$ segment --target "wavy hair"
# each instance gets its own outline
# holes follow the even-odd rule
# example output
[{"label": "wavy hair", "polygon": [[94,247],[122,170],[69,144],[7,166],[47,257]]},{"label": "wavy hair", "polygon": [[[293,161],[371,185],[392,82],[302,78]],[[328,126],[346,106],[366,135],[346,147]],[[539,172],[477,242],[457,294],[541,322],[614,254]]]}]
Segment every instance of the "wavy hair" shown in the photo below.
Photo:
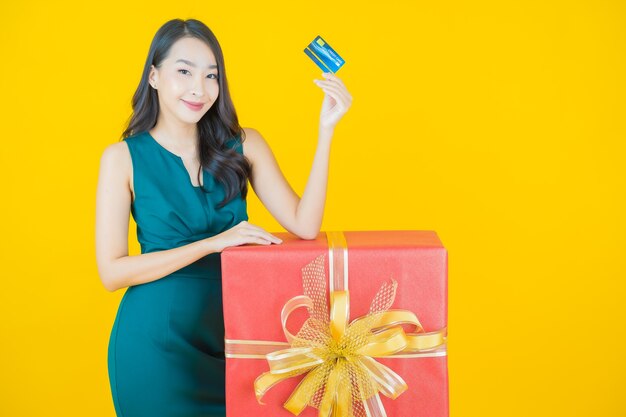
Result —
[{"label": "wavy hair", "polygon": [[159,112],[159,104],[157,91],[151,88],[148,80],[151,64],[160,69],[163,60],[168,56],[171,46],[178,40],[185,37],[193,37],[205,42],[212,51],[217,61],[219,92],[217,100],[197,124],[200,166],[198,172],[198,183],[202,185],[202,191],[208,192],[200,180],[202,169],[208,170],[225,189],[225,197],[217,206],[222,207],[235,197],[239,191],[243,199],[247,198],[248,187],[247,183],[251,174],[251,166],[249,160],[243,155],[228,147],[226,142],[232,139],[242,144],[245,139],[245,133],[240,124],[229,92],[222,49],[213,32],[201,21],[193,19],[172,19],[160,27],[152,41],[139,85],[132,98],[132,113],[120,140],[150,129],[155,126]]}]

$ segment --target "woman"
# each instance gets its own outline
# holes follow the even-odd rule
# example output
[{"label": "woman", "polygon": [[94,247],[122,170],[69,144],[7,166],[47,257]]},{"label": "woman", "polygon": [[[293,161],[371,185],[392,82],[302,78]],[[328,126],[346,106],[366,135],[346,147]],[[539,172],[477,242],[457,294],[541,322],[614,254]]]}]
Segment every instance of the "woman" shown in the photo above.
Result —
[{"label": "woman", "polygon": [[[96,244],[98,271],[104,286],[110,291],[127,288],[119,306],[109,341],[108,368],[115,411],[119,417],[204,417],[225,415],[224,381],[225,375],[224,342],[221,290],[220,252],[227,247],[245,244],[278,244],[282,241],[260,227],[247,222],[246,200],[248,180],[264,205],[286,230],[304,239],[314,239],[319,232],[325,203],[329,154],[334,127],[350,106],[352,99],[341,80],[330,73],[315,82],[325,93],[320,116],[318,144],[308,182],[301,199],[292,189],[282,174],[267,143],[256,129],[241,128],[229,93],[222,50],[214,34],[201,21],[174,19],[161,26],[152,42],[139,86],[133,97],[133,114],[120,142],[108,146],[102,153],[97,193]],[[137,237],[141,246],[141,256],[128,256],[127,236],[130,212],[137,223]]]}]

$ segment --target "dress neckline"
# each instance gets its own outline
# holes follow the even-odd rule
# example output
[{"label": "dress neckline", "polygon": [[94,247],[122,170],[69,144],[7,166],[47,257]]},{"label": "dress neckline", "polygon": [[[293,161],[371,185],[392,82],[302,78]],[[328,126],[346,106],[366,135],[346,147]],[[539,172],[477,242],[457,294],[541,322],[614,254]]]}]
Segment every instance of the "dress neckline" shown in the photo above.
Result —
[{"label": "dress neckline", "polygon": [[[189,183],[192,187],[196,189],[200,189],[201,185],[196,186],[192,183],[191,178],[189,172],[186,168],[182,157],[172,152],[167,149],[162,145],[152,136],[147,129],[145,132],[147,136],[155,145],[166,153],[173,156],[180,162],[180,165],[186,173]],[[202,169],[203,181],[206,185],[206,179],[204,176],[204,169]]]}]

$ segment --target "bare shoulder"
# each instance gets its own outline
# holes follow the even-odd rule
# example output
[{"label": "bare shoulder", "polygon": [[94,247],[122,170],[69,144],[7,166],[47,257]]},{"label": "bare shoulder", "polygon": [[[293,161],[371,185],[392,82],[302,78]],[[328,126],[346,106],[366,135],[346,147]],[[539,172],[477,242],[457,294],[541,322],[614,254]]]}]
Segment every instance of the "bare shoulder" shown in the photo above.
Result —
[{"label": "bare shoulder", "polygon": [[120,169],[121,168],[126,167],[130,164],[131,160],[130,152],[127,145],[124,140],[119,142],[110,144],[105,148],[101,156],[101,165],[110,168]]},{"label": "bare shoulder", "polygon": [[243,142],[243,150],[244,154],[250,161],[254,163],[254,160],[262,156],[269,150],[269,146],[264,138],[258,130],[254,128],[248,127],[243,127],[245,134],[245,138]]},{"label": "bare shoulder", "polygon": [[105,178],[114,178],[118,181],[122,181],[130,185],[132,184],[132,164],[130,151],[126,142],[124,141],[120,141],[115,143],[110,144],[103,150],[100,161],[100,168],[101,176]]}]

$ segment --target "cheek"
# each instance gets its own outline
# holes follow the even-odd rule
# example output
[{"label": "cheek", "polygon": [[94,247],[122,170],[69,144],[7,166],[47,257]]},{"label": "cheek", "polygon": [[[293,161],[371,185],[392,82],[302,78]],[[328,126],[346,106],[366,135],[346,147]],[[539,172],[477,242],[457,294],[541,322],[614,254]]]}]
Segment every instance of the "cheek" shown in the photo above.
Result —
[{"label": "cheek", "polygon": [[173,94],[174,95],[178,96],[184,94],[187,88],[186,85],[185,81],[180,79],[173,79],[170,85],[171,90]]}]

